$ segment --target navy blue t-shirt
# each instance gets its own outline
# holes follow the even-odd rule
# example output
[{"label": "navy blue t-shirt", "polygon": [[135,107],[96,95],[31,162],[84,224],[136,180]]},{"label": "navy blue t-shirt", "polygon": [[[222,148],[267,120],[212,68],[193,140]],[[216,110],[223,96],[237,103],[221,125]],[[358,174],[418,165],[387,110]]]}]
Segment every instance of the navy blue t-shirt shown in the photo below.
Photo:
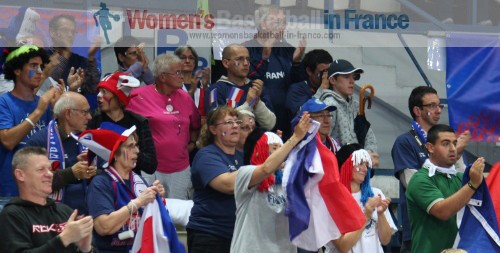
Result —
[{"label": "navy blue t-shirt", "polygon": [[314,90],[308,85],[307,81],[300,81],[302,82],[295,83],[291,85],[287,93],[286,100],[287,100],[286,107],[291,119],[296,115],[302,105],[308,100],[312,98],[314,94]]},{"label": "navy blue t-shirt", "polygon": [[285,142],[291,135],[291,126],[290,121],[285,104],[287,103],[286,99],[286,95],[290,84],[304,79],[295,80],[299,75],[293,75],[299,72],[298,66],[293,66],[293,55],[295,48],[285,41],[279,42],[273,46],[271,53],[268,60],[263,60],[262,55],[263,47],[255,39],[243,43],[249,51],[251,60],[249,78],[252,79],[261,79],[264,83],[264,91],[271,95],[272,107],[277,119],[275,129],[279,129],[283,131],[283,138]]},{"label": "navy blue t-shirt", "polygon": [[[94,177],[88,189],[86,200],[90,215],[95,219],[101,215],[106,215],[118,210],[128,203],[133,198],[123,197],[119,197],[120,193],[126,188],[120,182],[113,185],[113,181],[109,175],[105,172]],[[128,252],[131,248],[135,238],[131,238],[124,240],[118,240],[117,235],[122,232],[128,230],[128,226],[124,226],[113,235],[102,236],[98,234],[94,228],[93,239],[96,246],[100,252]],[[139,176],[140,180],[134,181],[134,198],[148,186],[145,180]],[[128,180],[124,180],[127,186],[131,184],[130,179]],[[142,208],[139,208],[139,214],[142,214]]]},{"label": "navy blue t-shirt", "polygon": [[[51,110],[48,108],[39,120],[35,122],[36,126],[20,142],[13,150],[8,150],[2,145],[0,145],[0,176],[0,196],[18,196],[18,191],[17,186],[12,176],[12,159],[15,152],[19,149],[25,146],[29,137],[46,126],[51,119]],[[37,95],[33,101],[22,100],[14,96],[9,92],[0,96],[0,130],[12,128],[20,124],[34,111],[38,104],[39,98]]]},{"label": "navy blue t-shirt", "polygon": [[243,163],[243,154],[238,151],[233,155],[226,154],[217,146],[212,144],[199,150],[194,159],[191,169],[191,177],[194,190],[194,198],[193,196],[194,205],[192,209],[188,224],[186,228],[200,231],[228,239],[232,239],[235,221],[236,206],[234,196],[220,192],[210,187],[209,183],[216,177],[224,173],[236,171]]},{"label": "navy blue t-shirt", "polygon": [[[395,176],[399,181],[399,173],[408,168],[413,169],[419,170],[422,166],[428,157],[424,152],[413,136],[410,132],[406,132],[397,138],[394,144],[391,152],[394,165],[394,170]],[[405,190],[403,186],[400,181],[399,199],[401,207],[403,223],[403,241],[411,240],[411,232],[409,219],[407,209]],[[422,144],[424,142],[421,140]]]}]

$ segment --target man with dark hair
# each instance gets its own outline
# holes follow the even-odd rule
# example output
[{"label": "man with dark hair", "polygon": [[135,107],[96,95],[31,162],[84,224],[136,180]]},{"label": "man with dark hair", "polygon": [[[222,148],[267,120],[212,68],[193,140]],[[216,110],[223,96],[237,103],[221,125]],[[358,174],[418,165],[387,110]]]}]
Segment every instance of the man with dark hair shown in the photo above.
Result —
[{"label": "man with dark hair", "polygon": [[84,79],[81,87],[83,94],[95,94],[96,86],[99,81],[99,71],[96,64],[95,55],[99,46],[97,42],[94,43],[88,52],[87,58],[74,53],[71,51],[77,30],[75,18],[70,15],[63,14],[56,16],[49,21],[49,32],[53,43],[52,47],[51,54],[58,53],[59,64],[54,67],[51,77],[55,80],[63,79],[67,83],[67,78],[70,72],[80,71],[84,70]]},{"label": "man with dark hair", "polygon": [[140,43],[135,37],[129,36],[124,36],[117,41],[114,46],[114,50],[118,65],[119,65],[118,70],[120,72],[125,72],[129,73],[134,77],[141,81],[141,86],[154,83],[154,79],[152,71],[148,68],[149,61],[144,51],[144,43]]},{"label": "man with dark hair", "polygon": [[412,236],[412,252],[440,252],[445,249],[452,247],[458,231],[456,214],[466,205],[480,186],[483,180],[484,158],[480,157],[474,163],[469,172],[470,181],[462,186],[463,173],[457,172],[454,165],[458,158],[457,138],[453,129],[446,125],[438,124],[431,127],[428,133],[426,146],[429,156],[420,170],[413,175],[408,185],[406,193],[408,204],[408,213],[410,220]]},{"label": "man with dark hair", "polygon": [[328,78],[327,73],[330,63],[334,61],[332,57],[326,50],[320,49],[315,49],[305,54],[302,64],[307,75],[308,79],[297,83],[291,84],[287,94],[287,99],[286,107],[290,116],[294,117],[297,113],[302,105],[309,99],[312,98],[322,84],[328,89]]},{"label": "man with dark hair", "polygon": [[4,94],[0,96],[0,192],[0,196],[6,197],[18,195],[17,187],[12,177],[11,170],[11,163],[13,154],[20,148],[24,146],[28,138],[36,132],[46,126],[51,118],[49,103],[54,102],[60,91],[54,88],[49,89],[41,98],[35,95],[37,88],[41,85],[42,77],[42,69],[48,60],[44,50],[35,46],[27,45],[20,47],[7,50],[3,57],[5,78],[14,82],[14,89],[10,92]]},{"label": "man with dark hair", "polygon": [[44,148],[36,147],[26,147],[16,152],[12,161],[12,171],[19,189],[19,197],[11,200],[5,207],[0,215],[0,221],[2,225],[3,237],[0,241],[0,252],[83,252],[93,252],[92,239],[93,222],[92,217],[77,217],[78,211],[74,210],[63,204],[58,204],[48,197],[52,191],[52,182],[53,176],[50,163],[48,159]]},{"label": "man with dark hair", "polygon": [[[421,168],[428,156],[428,152],[425,146],[427,139],[427,132],[430,128],[438,123],[443,107],[440,102],[437,92],[434,88],[425,86],[420,86],[413,89],[408,100],[408,108],[413,119],[411,130],[402,134],[396,139],[391,152],[394,165],[394,170],[395,176],[400,182],[400,192],[399,190],[401,213],[402,211],[403,239],[401,252],[411,252],[411,236],[410,223],[408,217],[405,192],[409,181],[413,175]],[[468,138],[468,130],[464,134],[459,137],[459,142],[457,148],[459,156],[465,147],[466,141]]]},{"label": "man with dark hair", "polygon": [[[222,56],[222,62],[227,71],[227,76],[223,76],[215,83],[211,85],[205,96],[205,108],[213,109],[226,104],[238,110],[246,110],[252,112],[255,116],[256,123],[267,130],[272,130],[276,123],[276,117],[272,110],[270,98],[263,88],[264,82],[258,79],[252,81],[247,78],[251,61],[248,49],[240,44],[230,44],[223,49]],[[274,94],[278,96],[281,94]]]}]

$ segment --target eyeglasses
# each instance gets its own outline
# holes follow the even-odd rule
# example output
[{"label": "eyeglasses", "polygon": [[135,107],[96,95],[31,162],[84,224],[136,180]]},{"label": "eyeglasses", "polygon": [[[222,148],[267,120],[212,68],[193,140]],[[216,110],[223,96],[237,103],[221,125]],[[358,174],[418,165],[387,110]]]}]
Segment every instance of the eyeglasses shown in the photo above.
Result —
[{"label": "eyeglasses", "polygon": [[71,108],[71,110],[75,111],[79,111],[80,112],[85,116],[89,115],[90,114],[90,110],[86,110],[80,109]]},{"label": "eyeglasses", "polygon": [[253,128],[249,125],[243,125],[245,126],[240,126],[240,128],[242,131],[249,132],[253,131]]},{"label": "eyeglasses", "polygon": [[230,61],[232,60],[235,61],[238,65],[246,62],[250,63],[251,59],[250,57],[246,57],[240,56],[242,57],[238,57],[234,59],[225,58]]},{"label": "eyeglasses", "polygon": [[180,77],[182,77],[182,72],[181,71],[177,71],[173,73],[165,72],[164,73],[175,76]]},{"label": "eyeglasses", "polygon": [[137,56],[140,54],[136,51],[131,51],[133,52],[125,52],[124,55],[127,56]]},{"label": "eyeglasses", "polygon": [[430,104],[424,104],[420,107],[427,107],[434,111],[437,110],[438,106],[441,110],[444,108],[444,105],[440,104],[432,103]]},{"label": "eyeglasses", "polygon": [[310,118],[315,119],[319,119],[323,120],[327,119],[331,119],[331,114],[329,113],[323,113],[319,114],[310,114]]},{"label": "eyeglasses", "polygon": [[184,60],[189,59],[189,61],[194,61],[196,58],[193,56],[186,56],[182,55],[179,57],[182,61],[186,61]]},{"label": "eyeglasses", "polygon": [[62,28],[57,28],[57,31],[61,32],[65,34],[70,34],[74,35],[76,34],[76,30],[64,27],[60,27]]},{"label": "eyeglasses", "polygon": [[226,126],[234,126],[236,124],[238,126],[240,126],[242,124],[242,120],[237,120],[235,121],[231,120],[227,120],[227,121],[215,124],[216,126],[219,125],[224,124]]}]

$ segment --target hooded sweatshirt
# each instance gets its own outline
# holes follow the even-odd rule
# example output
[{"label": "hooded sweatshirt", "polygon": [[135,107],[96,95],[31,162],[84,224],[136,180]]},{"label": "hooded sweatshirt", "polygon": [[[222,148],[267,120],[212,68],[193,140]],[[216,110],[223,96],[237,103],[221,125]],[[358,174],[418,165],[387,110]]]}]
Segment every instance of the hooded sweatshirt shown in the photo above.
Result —
[{"label": "hooded sweatshirt", "polygon": [[[260,99],[256,104],[250,105],[246,102],[246,99],[248,91],[252,86],[250,79],[246,79],[244,86],[239,86],[231,81],[226,76],[222,76],[215,84],[211,85],[205,96],[205,108],[209,108],[209,111],[219,106],[229,104],[238,110],[247,110],[255,114],[256,123],[267,130],[271,130],[276,124],[276,117],[272,110],[271,102],[267,94],[264,89],[261,94]],[[215,100],[212,104],[210,100],[212,96]],[[242,93],[239,96],[238,93]]]},{"label": "hooded sweatshirt", "polygon": [[55,203],[52,199],[47,198],[47,204],[43,206],[29,201],[18,198],[13,198],[10,202],[6,204],[0,215],[0,223],[2,227],[2,240],[0,240],[0,252],[77,252],[77,248],[74,244],[64,247],[63,243],[58,235],[62,232],[73,210],[64,204]]},{"label": "hooded sweatshirt", "polygon": [[[355,132],[354,131],[354,120],[359,112],[359,102],[354,100],[352,96],[348,97],[348,101],[339,94],[332,90],[328,89],[319,88],[314,97],[318,98],[329,106],[333,105],[338,109],[332,112],[332,128],[330,132],[330,136],[340,141],[342,145],[350,143],[359,143]],[[377,151],[377,145],[375,136],[371,128],[368,131],[366,136],[364,149],[368,150]]]}]

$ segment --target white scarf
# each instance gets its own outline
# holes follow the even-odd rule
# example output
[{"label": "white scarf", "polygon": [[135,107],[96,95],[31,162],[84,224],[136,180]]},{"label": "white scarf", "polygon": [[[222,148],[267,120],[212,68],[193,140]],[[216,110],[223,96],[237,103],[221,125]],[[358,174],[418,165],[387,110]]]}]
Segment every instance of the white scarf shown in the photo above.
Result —
[{"label": "white scarf", "polygon": [[456,168],[455,170],[455,165],[450,166],[452,167],[446,168],[440,167],[436,165],[435,165],[428,159],[427,158],[423,165],[423,167],[428,169],[429,171],[429,177],[430,177],[434,176],[436,171],[440,172],[447,175],[448,178],[451,178],[451,175],[455,175],[457,172]]}]

